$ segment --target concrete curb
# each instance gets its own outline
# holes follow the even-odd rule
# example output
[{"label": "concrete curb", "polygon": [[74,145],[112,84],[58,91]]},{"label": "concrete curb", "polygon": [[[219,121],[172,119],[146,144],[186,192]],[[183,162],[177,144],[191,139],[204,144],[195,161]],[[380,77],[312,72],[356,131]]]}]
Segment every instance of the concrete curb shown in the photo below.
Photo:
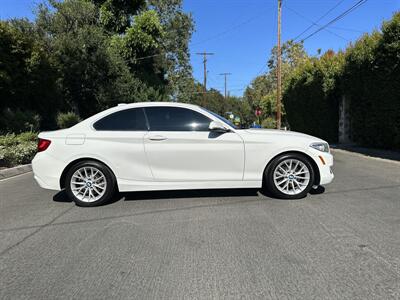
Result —
[{"label": "concrete curb", "polygon": [[26,173],[32,171],[32,165],[30,164],[25,164],[27,165],[22,165],[11,168],[0,170],[0,180],[12,177]]}]

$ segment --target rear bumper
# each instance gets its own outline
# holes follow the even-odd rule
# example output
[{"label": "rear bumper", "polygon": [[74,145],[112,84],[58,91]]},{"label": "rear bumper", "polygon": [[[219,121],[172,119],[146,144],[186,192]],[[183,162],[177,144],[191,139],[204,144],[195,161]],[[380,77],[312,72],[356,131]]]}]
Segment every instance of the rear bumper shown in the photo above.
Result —
[{"label": "rear bumper", "polygon": [[34,177],[39,186],[45,189],[56,190],[61,190],[60,185],[60,179],[62,172],[64,169],[64,163],[61,161],[43,152],[39,153],[38,152],[32,161],[32,168],[34,175]]}]

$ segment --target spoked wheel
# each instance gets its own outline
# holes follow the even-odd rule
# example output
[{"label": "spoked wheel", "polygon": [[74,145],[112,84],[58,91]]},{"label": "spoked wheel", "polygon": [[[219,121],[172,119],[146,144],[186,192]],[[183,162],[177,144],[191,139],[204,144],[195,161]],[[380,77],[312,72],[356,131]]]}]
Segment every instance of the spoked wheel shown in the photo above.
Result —
[{"label": "spoked wheel", "polygon": [[280,198],[287,199],[296,199],[304,197],[311,189],[314,181],[314,171],[308,159],[299,154],[289,154],[278,157],[272,162],[265,175],[266,176],[267,186],[274,195]]},{"label": "spoked wheel", "polygon": [[76,172],[72,175],[71,186],[71,190],[76,198],[77,198],[81,201],[88,202],[93,202],[99,200],[104,194],[106,190],[107,186],[107,182],[105,177],[103,173],[98,169],[94,167],[84,166],[75,171]]},{"label": "spoked wheel", "polygon": [[96,206],[104,203],[111,199],[115,189],[115,179],[111,171],[105,166],[97,162],[91,161],[84,161],[86,162],[81,162],[71,168],[66,177],[66,191],[69,197],[79,206]]}]

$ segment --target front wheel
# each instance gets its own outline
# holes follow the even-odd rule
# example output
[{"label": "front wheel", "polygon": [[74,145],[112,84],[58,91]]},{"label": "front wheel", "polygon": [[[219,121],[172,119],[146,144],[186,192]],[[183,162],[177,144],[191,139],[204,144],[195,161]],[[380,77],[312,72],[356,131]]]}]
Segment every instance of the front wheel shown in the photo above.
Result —
[{"label": "front wheel", "polygon": [[313,167],[307,158],[299,154],[292,153],[294,154],[287,154],[279,156],[273,160],[271,164],[266,171],[264,176],[267,184],[267,187],[276,197],[284,199],[297,199],[305,197],[312,187],[313,186],[315,177]]},{"label": "front wheel", "polygon": [[82,161],[73,166],[67,173],[65,186],[67,194],[78,206],[97,206],[105,203],[111,199],[115,191],[116,182],[114,176],[108,167],[98,162],[92,161]]}]

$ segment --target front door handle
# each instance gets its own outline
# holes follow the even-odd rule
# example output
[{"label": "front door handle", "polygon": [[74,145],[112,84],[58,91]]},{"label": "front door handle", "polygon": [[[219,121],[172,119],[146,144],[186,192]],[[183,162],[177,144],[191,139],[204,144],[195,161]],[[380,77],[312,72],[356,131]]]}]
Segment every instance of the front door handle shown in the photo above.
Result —
[{"label": "front door handle", "polygon": [[156,135],[148,137],[149,140],[154,141],[162,141],[167,140],[167,137],[160,135]]}]

